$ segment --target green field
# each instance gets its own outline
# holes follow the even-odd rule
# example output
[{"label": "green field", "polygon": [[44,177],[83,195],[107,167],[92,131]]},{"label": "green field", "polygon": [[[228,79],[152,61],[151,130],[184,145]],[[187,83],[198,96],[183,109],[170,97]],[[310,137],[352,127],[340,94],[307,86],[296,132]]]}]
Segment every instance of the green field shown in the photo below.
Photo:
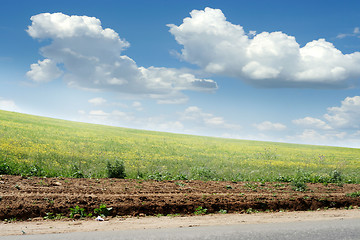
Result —
[{"label": "green field", "polygon": [[98,178],[107,177],[107,162],[123,161],[127,178],[158,179],[156,180],[175,179],[227,180],[238,181],[291,181],[297,177],[307,182],[345,182],[360,183],[360,149],[304,145],[226,139],[165,133],[130,129],[74,122],[3,111],[0,111],[0,174],[19,174],[28,176],[65,177],[85,177]]}]

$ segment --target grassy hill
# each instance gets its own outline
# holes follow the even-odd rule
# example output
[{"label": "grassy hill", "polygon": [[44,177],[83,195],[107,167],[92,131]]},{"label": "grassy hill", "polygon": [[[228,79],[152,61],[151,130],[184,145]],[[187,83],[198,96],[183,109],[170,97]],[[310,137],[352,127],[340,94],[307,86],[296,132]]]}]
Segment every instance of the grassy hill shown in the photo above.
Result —
[{"label": "grassy hill", "polygon": [[96,178],[107,177],[107,163],[113,164],[116,160],[124,162],[127,178],[159,179],[157,180],[172,179],[230,180],[237,181],[291,181],[296,178],[309,182],[347,182],[360,183],[360,149],[304,145],[226,139],[165,133],[130,129],[74,122],[22,114],[0,110],[0,174],[15,174],[54,177],[58,176],[69,177],[89,177]]}]

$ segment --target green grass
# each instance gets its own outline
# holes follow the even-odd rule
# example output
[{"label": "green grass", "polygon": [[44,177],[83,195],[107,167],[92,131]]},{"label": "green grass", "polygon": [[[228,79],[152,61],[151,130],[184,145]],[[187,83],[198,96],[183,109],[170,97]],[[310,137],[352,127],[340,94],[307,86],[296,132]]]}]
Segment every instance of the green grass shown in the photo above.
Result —
[{"label": "green grass", "polygon": [[360,183],[360,149],[304,145],[226,139],[165,133],[130,129],[74,122],[3,111],[0,111],[0,174],[10,174],[54,177],[58,176],[69,177],[86,177],[99,178],[107,176],[107,162],[113,163],[117,160],[124,163],[127,178],[155,179],[159,180],[172,179],[229,180],[238,181],[292,181],[297,180],[305,182],[347,182]]}]

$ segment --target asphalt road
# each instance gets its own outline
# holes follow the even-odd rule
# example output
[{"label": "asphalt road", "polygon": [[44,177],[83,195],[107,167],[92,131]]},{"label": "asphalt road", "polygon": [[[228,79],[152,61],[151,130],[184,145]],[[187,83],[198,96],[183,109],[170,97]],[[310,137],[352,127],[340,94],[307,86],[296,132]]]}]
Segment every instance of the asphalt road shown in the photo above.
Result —
[{"label": "asphalt road", "polygon": [[319,240],[324,239],[328,240],[333,239],[355,239],[360,240],[360,218],[355,219],[333,220],[301,222],[283,223],[261,224],[249,224],[218,226],[198,227],[163,229],[126,230],[121,231],[101,232],[81,232],[61,234],[28,235],[10,236],[0,237],[0,240],[74,240],[116,240],[139,239],[143,240],[158,239],[220,239],[224,240],[243,239],[261,240],[266,239],[277,239],[275,240],[289,239],[296,240],[315,239]]}]

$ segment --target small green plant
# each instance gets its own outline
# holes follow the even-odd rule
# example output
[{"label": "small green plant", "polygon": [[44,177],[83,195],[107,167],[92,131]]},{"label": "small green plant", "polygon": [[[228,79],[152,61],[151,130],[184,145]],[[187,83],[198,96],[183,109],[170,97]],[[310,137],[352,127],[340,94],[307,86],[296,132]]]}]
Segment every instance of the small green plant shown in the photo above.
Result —
[{"label": "small green plant", "polygon": [[245,182],[245,187],[249,188],[250,189],[255,192],[257,191],[258,185],[255,183],[247,182],[246,184]]},{"label": "small green plant", "polygon": [[46,197],[43,199],[49,203],[49,204],[53,205],[54,204],[54,200],[52,199],[50,199]]},{"label": "small green plant", "polygon": [[32,165],[29,165],[25,171],[26,172],[25,175],[30,176],[37,176],[39,177],[44,176],[47,174],[44,171],[42,166],[40,165],[42,164],[36,164]]},{"label": "small green plant", "polygon": [[105,204],[100,204],[99,208],[95,208],[94,211],[94,213],[97,215],[101,215],[99,216],[105,217],[110,215],[110,211],[113,209],[111,207],[107,208]]},{"label": "small green plant", "polygon": [[47,215],[42,218],[46,220],[49,219],[55,219],[55,217],[53,213],[49,212],[46,212],[48,213],[44,213]]},{"label": "small green plant", "polygon": [[117,159],[116,159],[113,165],[109,160],[107,163],[107,174],[109,178],[118,178],[123,179],[126,177],[125,170],[124,162]]},{"label": "small green plant", "polygon": [[77,178],[84,178],[85,176],[83,172],[79,166],[75,165],[73,165],[72,168],[72,177]]},{"label": "small green plant", "polygon": [[227,212],[227,210],[221,209],[218,211],[220,214],[226,214]]},{"label": "small green plant", "polygon": [[84,208],[80,208],[78,205],[74,208],[69,208],[70,212],[70,218],[75,218],[79,217],[77,218],[91,217],[92,215],[91,213],[87,214],[86,213]]},{"label": "small green plant", "polygon": [[175,182],[176,185],[180,187],[185,187],[183,186],[187,185],[181,182]]},{"label": "small green plant", "polygon": [[202,207],[203,206],[200,206],[196,208],[194,214],[197,215],[205,215],[207,213],[207,209]]},{"label": "small green plant", "polygon": [[172,175],[169,172],[165,171],[159,171],[161,172],[157,171],[159,172],[155,172],[151,174],[147,175],[147,179],[156,180],[156,181],[171,180],[173,179]]},{"label": "small green plant", "polygon": [[303,192],[307,190],[307,186],[305,182],[298,180],[296,180],[291,183],[291,185],[293,186],[292,188],[294,191],[298,191]]},{"label": "small green plant", "polygon": [[360,191],[356,191],[358,192],[354,192],[346,194],[347,197],[354,197],[352,198],[360,197]]},{"label": "small green plant", "polygon": [[17,220],[16,217],[15,217],[8,219],[4,219],[4,221],[9,223],[14,222],[18,221]]},{"label": "small green plant", "polygon": [[225,188],[228,189],[233,189],[231,185],[226,185]]},{"label": "small green plant", "polygon": [[260,212],[259,211],[255,209],[250,208],[246,210],[246,214],[256,213]]},{"label": "small green plant", "polygon": [[342,181],[343,177],[342,178],[342,173],[337,170],[335,170],[331,172],[330,175],[330,182],[333,183],[340,183]]},{"label": "small green plant", "polygon": [[203,167],[197,166],[199,167],[195,167],[191,168],[191,173],[193,178],[203,180],[218,180],[218,177],[216,171],[210,168],[205,166]]},{"label": "small green plant", "polygon": [[64,217],[61,213],[57,213],[56,216],[54,213],[48,212],[47,211],[46,216],[43,217],[44,220],[49,219],[54,219],[58,220],[64,218]]},{"label": "small green plant", "polygon": [[57,213],[55,217],[55,219],[61,219],[65,218],[65,215],[64,217],[62,213]]},{"label": "small green plant", "polygon": [[12,170],[10,165],[6,162],[0,162],[0,174],[12,174]]}]

